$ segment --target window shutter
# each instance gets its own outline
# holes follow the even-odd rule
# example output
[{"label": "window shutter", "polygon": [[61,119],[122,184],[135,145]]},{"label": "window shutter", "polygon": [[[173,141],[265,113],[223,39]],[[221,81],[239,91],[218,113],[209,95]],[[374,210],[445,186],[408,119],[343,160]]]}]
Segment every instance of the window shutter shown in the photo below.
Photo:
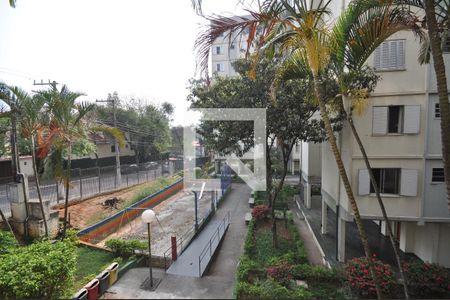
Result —
[{"label": "window shutter", "polygon": [[418,173],[418,170],[410,169],[402,169],[401,172],[401,180],[400,195],[405,196],[417,196]]},{"label": "window shutter", "polygon": [[418,134],[420,129],[420,105],[408,105],[404,106],[404,130],[403,130],[405,134]]},{"label": "window shutter", "polygon": [[381,46],[381,68],[384,69],[389,69],[390,65],[389,60],[389,42],[383,42]]},{"label": "window shutter", "polygon": [[361,195],[369,195],[370,193],[370,179],[369,174],[367,169],[359,169],[358,178],[358,194]]},{"label": "window shutter", "polygon": [[396,41],[398,45],[397,49],[398,53],[398,57],[397,66],[398,69],[404,69],[405,67],[405,40],[399,40],[397,41]]},{"label": "window shutter", "polygon": [[373,109],[373,117],[372,124],[373,122],[372,133],[375,135],[383,135],[387,134],[387,127],[388,111],[388,107],[386,106],[374,106]]},{"label": "window shutter", "polygon": [[398,68],[398,62],[399,60],[397,48],[397,41],[391,41],[386,43],[389,44],[389,69],[394,69]]},{"label": "window shutter", "polygon": [[374,68],[376,69],[380,69],[381,67],[381,45],[377,47],[374,54]]}]

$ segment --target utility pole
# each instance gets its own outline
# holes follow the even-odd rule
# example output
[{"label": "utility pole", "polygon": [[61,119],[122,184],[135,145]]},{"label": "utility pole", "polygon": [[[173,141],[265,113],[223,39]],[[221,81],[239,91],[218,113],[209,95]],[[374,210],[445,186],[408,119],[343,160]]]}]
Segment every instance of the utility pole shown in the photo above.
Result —
[{"label": "utility pole", "polygon": [[[116,188],[121,186],[122,182],[121,177],[120,156],[120,152],[117,139],[113,137],[114,139],[115,156],[116,160],[116,169],[115,184]],[[112,103],[113,107],[113,127],[117,128],[116,111],[116,100],[117,99],[113,98],[112,99],[104,100],[96,100],[97,103]]]},{"label": "utility pole", "polygon": [[34,79],[33,84],[35,86],[49,86],[49,85],[53,87],[55,90],[56,88],[56,87],[59,83],[55,81],[52,81],[48,80],[48,82],[43,82],[43,80],[39,81],[41,82],[36,82]]}]

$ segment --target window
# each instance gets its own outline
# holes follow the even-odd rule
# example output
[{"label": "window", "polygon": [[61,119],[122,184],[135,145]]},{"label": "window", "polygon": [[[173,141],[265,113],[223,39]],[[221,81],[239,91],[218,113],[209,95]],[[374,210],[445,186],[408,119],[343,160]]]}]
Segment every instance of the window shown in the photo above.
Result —
[{"label": "window", "polygon": [[[376,182],[378,185],[381,193],[386,194],[399,194],[400,173],[400,169],[396,168],[373,168],[373,172]],[[370,193],[376,193],[372,185],[370,185]]]},{"label": "window", "polygon": [[111,148],[111,152],[114,153],[115,151],[115,145],[112,145]]},{"label": "window", "polygon": [[374,57],[374,65],[375,69],[380,70],[401,70],[405,69],[405,40],[393,40],[384,42],[375,50]]},{"label": "window", "polygon": [[445,180],[444,173],[444,169],[442,168],[433,168],[432,171],[432,182],[444,182]]},{"label": "window", "polygon": [[440,110],[440,105],[439,103],[435,103],[435,118],[439,118],[441,117]]},{"label": "window", "polygon": [[395,105],[391,106],[373,106],[372,123],[372,133],[375,135],[400,134],[418,134],[420,129],[420,105]]},{"label": "window", "polygon": [[217,46],[213,47],[213,54],[215,54],[220,55],[221,53],[221,48],[220,46]]},{"label": "window", "polygon": [[231,44],[230,47],[230,49],[233,49],[231,50],[235,49],[235,45],[233,44]]},{"label": "window", "polygon": [[450,38],[448,37],[447,36],[446,41],[443,48],[443,52],[446,53],[450,53]]},{"label": "window", "polygon": [[402,124],[403,126],[403,106],[389,106],[388,109],[388,133],[402,133],[403,131]]},{"label": "window", "polygon": [[222,63],[217,63],[216,66],[216,71],[221,72],[225,71],[224,70],[224,64]]},{"label": "window", "polygon": [[[374,168],[373,171],[375,179],[380,189],[380,192],[385,194],[398,195],[410,197],[417,196],[418,188],[418,170],[412,169],[388,168]],[[358,176],[358,195],[369,195],[375,193],[370,180],[368,169],[359,169]]]}]

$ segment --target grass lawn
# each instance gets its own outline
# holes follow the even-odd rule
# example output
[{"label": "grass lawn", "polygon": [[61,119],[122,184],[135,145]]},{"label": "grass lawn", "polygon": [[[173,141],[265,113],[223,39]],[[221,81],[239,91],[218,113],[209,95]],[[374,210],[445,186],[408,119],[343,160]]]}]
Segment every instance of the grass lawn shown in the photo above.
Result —
[{"label": "grass lawn", "polygon": [[93,278],[106,268],[109,264],[118,259],[114,257],[113,253],[108,252],[99,250],[95,250],[84,246],[79,246],[77,249],[77,266],[75,274],[74,289],[77,290],[85,285],[89,280]]}]

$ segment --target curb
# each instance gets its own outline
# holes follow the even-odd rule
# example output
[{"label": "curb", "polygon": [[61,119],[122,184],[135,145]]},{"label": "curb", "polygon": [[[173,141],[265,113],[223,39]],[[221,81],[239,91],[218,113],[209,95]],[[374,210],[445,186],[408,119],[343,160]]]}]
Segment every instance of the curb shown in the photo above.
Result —
[{"label": "curb", "polygon": [[319,250],[322,257],[323,264],[330,269],[331,269],[331,265],[326,258],[325,254],[309,222],[306,216],[301,207],[297,201],[295,201],[295,202],[303,217],[307,225],[308,229],[311,233],[314,241]]}]

